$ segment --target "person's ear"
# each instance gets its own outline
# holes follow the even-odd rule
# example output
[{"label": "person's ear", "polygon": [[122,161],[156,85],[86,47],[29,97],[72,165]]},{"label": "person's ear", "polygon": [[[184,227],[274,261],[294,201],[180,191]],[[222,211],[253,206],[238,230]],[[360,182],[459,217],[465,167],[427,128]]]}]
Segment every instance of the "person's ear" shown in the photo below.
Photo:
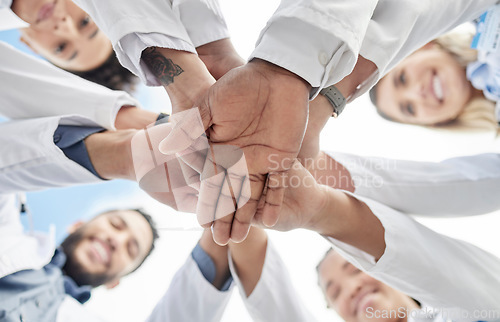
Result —
[{"label": "person's ear", "polygon": [[84,225],[85,222],[80,220],[79,220],[75,222],[67,228],[68,233],[70,234],[74,233],[77,229]]},{"label": "person's ear", "polygon": [[31,49],[34,53],[39,54],[38,52],[30,43],[23,35],[21,35],[20,39],[20,43],[21,42]]},{"label": "person's ear", "polygon": [[107,289],[111,289],[119,285],[120,281],[121,280],[117,279],[115,280],[114,280],[105,284],[105,286]]}]

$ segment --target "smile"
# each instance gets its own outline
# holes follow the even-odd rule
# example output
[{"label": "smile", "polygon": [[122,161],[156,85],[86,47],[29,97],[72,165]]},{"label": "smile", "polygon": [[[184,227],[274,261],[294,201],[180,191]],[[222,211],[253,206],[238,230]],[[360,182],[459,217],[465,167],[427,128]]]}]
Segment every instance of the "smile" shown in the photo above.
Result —
[{"label": "smile", "polygon": [[53,15],[55,7],[55,3],[47,3],[42,6],[39,11],[38,14],[36,23],[49,19]]},{"label": "smile", "polygon": [[443,87],[441,81],[437,75],[434,75],[432,79],[432,91],[437,100],[441,103],[442,103],[444,98],[444,94]]},{"label": "smile", "polygon": [[96,259],[103,264],[107,266],[109,265],[110,261],[110,250],[108,246],[102,241],[94,238],[91,244],[91,248],[93,251]]}]

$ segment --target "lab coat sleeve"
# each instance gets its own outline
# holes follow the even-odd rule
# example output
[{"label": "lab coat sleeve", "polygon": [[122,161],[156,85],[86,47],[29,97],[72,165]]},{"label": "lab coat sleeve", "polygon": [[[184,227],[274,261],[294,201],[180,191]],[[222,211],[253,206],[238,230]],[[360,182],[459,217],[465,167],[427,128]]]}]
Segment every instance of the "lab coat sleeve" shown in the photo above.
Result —
[{"label": "lab coat sleeve", "polygon": [[229,32],[219,4],[218,0],[173,0],[172,4],[174,12],[176,12],[187,32],[194,46],[197,47],[208,43],[226,38],[229,38]]},{"label": "lab coat sleeve", "polygon": [[203,276],[192,256],[189,256],[185,263],[178,271],[173,278],[168,290],[158,303],[147,320],[149,322],[181,322],[202,321],[213,322],[220,321],[232,293],[232,285],[229,290],[223,292],[218,290],[210,283]]},{"label": "lab coat sleeve", "polygon": [[284,0],[273,15],[260,35],[255,49],[250,58],[260,58],[282,67],[298,75],[308,82],[313,88],[310,96],[315,97],[319,89],[336,83],[346,76],[350,74],[357,60],[358,54],[371,17],[379,0],[358,1],[346,0],[333,1],[329,0]]},{"label": "lab coat sleeve", "polygon": [[235,282],[239,287],[240,294],[247,309],[250,315],[254,321],[268,321],[272,322],[277,321],[288,321],[292,322],[315,321],[316,319],[306,307],[302,299],[293,285],[292,280],[284,263],[276,250],[268,239],[265,259],[260,278],[252,293],[247,297],[229,252],[229,262],[231,274]]},{"label": "lab coat sleeve", "polygon": [[53,137],[55,131],[59,124],[70,125],[82,125],[97,126],[94,122],[77,115],[71,116],[53,117],[5,122],[0,124],[0,193],[6,193],[37,190],[52,187],[60,187],[69,185],[102,182],[96,176],[75,162],[67,158],[54,142]]},{"label": "lab coat sleeve", "polygon": [[10,8],[11,6],[11,2],[7,0],[0,0],[0,30],[6,30],[29,27],[29,24],[22,20],[16,15],[13,12]]},{"label": "lab coat sleeve", "polygon": [[332,238],[328,238],[338,251],[349,261],[375,278],[381,281],[428,306],[435,308],[451,309],[458,308],[472,312],[478,310],[500,310],[500,304],[498,300],[500,296],[500,259],[489,253],[468,243],[439,234],[418,223],[410,217],[375,201],[347,193],[365,203],[380,221],[385,230],[385,252],[376,263],[373,257],[362,251]]},{"label": "lab coat sleeve", "polygon": [[124,0],[119,3],[111,0],[76,0],[75,3],[88,13],[93,19],[101,31],[105,33],[110,40],[121,64],[139,77],[146,84],[150,86],[160,86],[161,84],[145,65],[141,63],[141,55],[143,50],[153,46],[173,49],[196,53],[195,48],[179,16],[172,8],[172,1],[162,0],[150,0],[146,1]]},{"label": "lab coat sleeve", "polygon": [[63,301],[58,309],[56,318],[56,322],[90,322],[88,321],[97,322],[108,322],[96,315],[87,308],[72,297],[66,294]]},{"label": "lab coat sleeve", "polygon": [[125,92],[110,90],[104,87],[90,82],[62,70],[45,62],[21,52],[6,43],[0,42],[0,97],[0,114],[11,119],[17,119],[54,116],[72,114],[79,114],[93,121],[102,127],[113,130],[116,116],[120,108],[125,105],[140,106],[138,102]]},{"label": "lab coat sleeve", "polygon": [[54,253],[55,245],[55,239],[54,234],[47,234],[33,233],[28,235],[24,233],[24,228],[20,220],[20,204],[15,194],[0,194],[0,278],[1,278],[21,270],[32,269],[40,269],[50,261]]},{"label": "lab coat sleeve", "polygon": [[[379,71],[378,77],[382,77],[407,56],[435,38],[461,24],[474,19],[491,6],[495,4],[498,0],[458,0],[454,1],[442,0],[380,0],[369,23],[361,48],[360,53],[363,57],[375,63]],[[379,80],[375,78],[371,83],[364,87],[366,91]]]},{"label": "lab coat sleeve", "polygon": [[340,153],[328,153],[330,156],[347,168],[354,182],[356,195],[369,198],[402,212],[428,216],[467,216],[487,213],[500,209],[500,199],[498,195],[500,188],[500,154],[484,154],[460,157],[448,159],[438,163],[397,160],[371,157],[364,157]]}]

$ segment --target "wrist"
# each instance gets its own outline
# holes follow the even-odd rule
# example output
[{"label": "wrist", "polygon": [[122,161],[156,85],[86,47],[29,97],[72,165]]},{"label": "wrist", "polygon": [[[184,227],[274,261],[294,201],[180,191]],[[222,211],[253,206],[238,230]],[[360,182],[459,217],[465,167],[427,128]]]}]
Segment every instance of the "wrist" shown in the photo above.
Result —
[{"label": "wrist", "polygon": [[85,139],[85,143],[91,162],[99,176],[106,179],[122,179],[135,180],[135,174],[132,157],[131,148],[131,141],[137,130],[121,130],[119,131],[109,131],[93,134]]},{"label": "wrist", "polygon": [[335,86],[350,103],[350,98],[354,95],[359,85],[361,84],[377,71],[376,65],[372,62],[359,55],[358,60],[352,72],[347,76],[335,85]]},{"label": "wrist", "polygon": [[314,231],[321,235],[336,238],[340,228],[342,226],[339,222],[343,213],[341,212],[346,209],[341,209],[342,203],[341,197],[343,194],[342,192],[324,185],[319,185],[321,195],[319,211],[314,214],[307,226],[306,229]]},{"label": "wrist", "polygon": [[301,90],[309,96],[311,90],[311,86],[308,82],[298,75],[286,69],[274,64],[264,60],[258,58],[254,58],[249,62],[245,65],[255,69],[261,73],[267,78],[278,78],[281,76],[286,78],[288,82],[290,82],[297,87],[292,90]]},{"label": "wrist", "polygon": [[226,38],[203,45],[196,48],[199,57],[203,62],[212,76],[216,79],[220,78],[230,70],[245,64],[245,60],[238,55],[229,38]]},{"label": "wrist", "polygon": [[196,104],[202,95],[206,93],[210,87],[215,81],[203,63],[196,54],[165,48],[149,47],[142,54],[142,59],[166,90],[172,103],[172,108],[174,113],[191,108]]}]

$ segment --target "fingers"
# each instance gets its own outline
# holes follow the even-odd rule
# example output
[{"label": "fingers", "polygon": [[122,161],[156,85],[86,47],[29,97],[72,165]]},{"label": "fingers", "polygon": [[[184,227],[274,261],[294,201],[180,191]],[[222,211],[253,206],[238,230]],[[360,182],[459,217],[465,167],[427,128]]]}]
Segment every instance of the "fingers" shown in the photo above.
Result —
[{"label": "fingers", "polygon": [[199,194],[199,198],[197,208],[197,214],[200,225],[204,225],[211,224],[216,218],[217,206],[222,207],[228,210],[224,215],[224,216],[234,212],[234,207],[231,202],[232,209],[225,204],[223,199],[219,204],[221,197],[222,188],[225,180],[225,174],[222,170],[221,172],[206,179],[201,182]]},{"label": "fingers", "polygon": [[262,222],[265,226],[270,227],[274,226],[277,222],[279,218],[279,215],[283,201],[285,189],[285,181],[286,181],[288,172],[276,172],[268,174],[267,189],[265,199],[265,203],[262,212]]},{"label": "fingers", "polygon": [[[250,188],[248,172],[244,155],[240,149],[232,146],[220,146],[216,145],[211,148],[206,159],[201,176],[200,194],[197,212],[199,222],[204,225],[234,213],[237,207],[244,205],[250,197]],[[230,230],[224,235],[229,236]]]},{"label": "fingers", "polygon": [[243,206],[238,208],[236,212],[231,231],[231,240],[235,242],[239,242],[243,241],[246,237],[248,233],[252,220],[257,210],[258,205],[260,196],[264,188],[264,184],[265,176],[252,176],[250,181],[250,185],[251,195]]},{"label": "fingers", "polygon": [[[251,196],[251,189],[245,156],[240,149],[236,147],[227,145],[216,145],[211,147],[207,155],[201,176],[201,181],[197,212],[199,222],[204,226],[210,225],[213,221],[214,241],[219,244],[225,245],[232,236],[233,219],[235,210],[245,205],[249,200]],[[244,231],[242,239],[247,235]],[[237,236],[242,235],[237,232]]]}]

